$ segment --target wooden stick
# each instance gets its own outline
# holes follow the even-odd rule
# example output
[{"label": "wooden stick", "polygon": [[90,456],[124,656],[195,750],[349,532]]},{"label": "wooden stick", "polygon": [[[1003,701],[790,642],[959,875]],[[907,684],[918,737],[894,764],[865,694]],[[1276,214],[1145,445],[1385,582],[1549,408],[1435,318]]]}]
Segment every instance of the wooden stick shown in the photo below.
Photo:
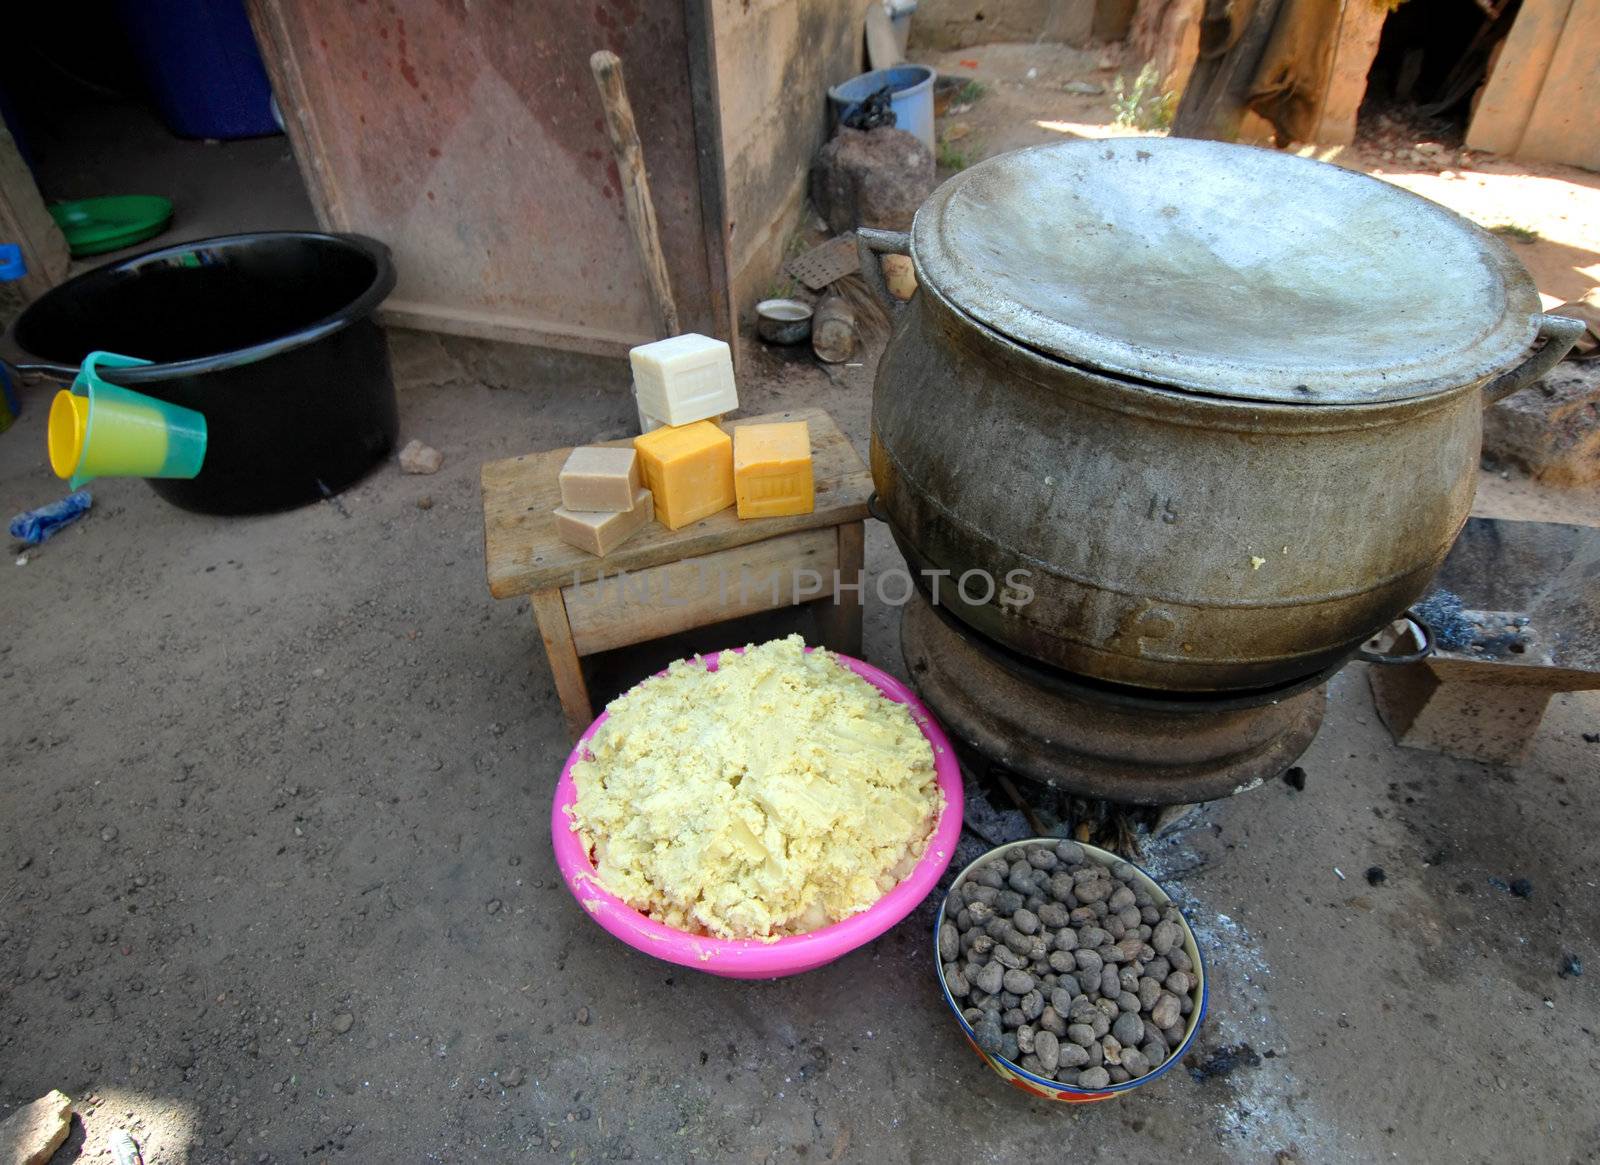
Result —
[{"label": "wooden stick", "polygon": [[608,133],[624,189],[624,203],[663,336],[670,337],[680,333],[679,319],[671,287],[671,281],[661,244],[641,145],[618,57],[608,50],[599,50],[591,56],[590,63],[601,98]]}]

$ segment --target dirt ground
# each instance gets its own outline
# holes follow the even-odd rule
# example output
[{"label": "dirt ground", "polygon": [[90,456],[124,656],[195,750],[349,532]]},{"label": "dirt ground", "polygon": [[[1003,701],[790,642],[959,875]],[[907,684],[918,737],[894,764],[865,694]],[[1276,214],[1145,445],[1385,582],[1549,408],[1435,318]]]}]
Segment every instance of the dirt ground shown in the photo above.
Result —
[{"label": "dirt ground", "polygon": [[[882,941],[794,981],[743,985],[670,968],[617,944],[586,919],[557,879],[545,830],[550,796],[566,748],[559,711],[525,603],[491,601],[483,583],[477,467],[484,460],[620,429],[630,419],[625,382],[608,366],[572,362],[538,382],[533,361],[489,359],[474,347],[401,332],[393,337],[405,430],[445,452],[439,476],[406,478],[388,464],[341,501],[275,516],[221,521],[177,512],[136,481],[97,482],[92,515],[9,570],[1,661],[8,779],[0,796],[0,1110],[59,1086],[83,1103],[81,1153],[92,1161],[115,1126],[133,1129],[153,1162],[495,1160],[546,1153],[576,1160],[1158,1160],[1240,1161],[1499,1160],[1595,1160],[1596,978],[1558,978],[1563,954],[1597,959],[1595,801],[1583,793],[1600,773],[1596,696],[1558,698],[1528,764],[1512,771],[1395,749],[1375,717],[1360,665],[1338,677],[1303,793],[1279,782],[1210,808],[1149,861],[1188,902],[1212,966],[1211,1009],[1199,1050],[1248,1042],[1262,1063],[1202,1082],[1178,1071],[1136,1096],[1076,1113],[1031,1103],[990,1076],[963,1044],[939,1000],[927,949],[932,899]],[[772,365],[744,382],[745,407],[758,412],[803,400],[829,408],[864,449],[870,366],[830,379],[803,365]],[[0,509],[11,513],[59,493],[43,462],[43,401],[33,396],[19,428],[0,439]],[[1486,473],[1480,511],[1600,521],[1594,492],[1560,495]],[[900,673],[896,611],[870,605],[866,655]],[[868,569],[887,569],[897,553],[873,528]],[[1014,813],[985,821],[985,830],[1021,834]],[[1526,900],[1498,888],[1520,876],[1534,885]],[[1388,881],[1370,888],[1361,873],[1376,864]]]},{"label": "dirt ground", "polygon": [[[810,975],[769,983],[735,983],[665,966],[606,937],[571,900],[552,863],[546,821],[568,743],[526,602],[490,600],[484,585],[477,467],[485,460],[625,431],[634,416],[621,367],[394,333],[404,438],[422,436],[446,455],[438,476],[403,477],[391,462],[332,505],[230,521],[177,512],[136,481],[96,482],[90,517],[38,550],[8,558],[0,624],[0,754],[0,1115],[57,1086],[79,1101],[82,1119],[58,1161],[100,1159],[110,1130],[128,1127],[156,1162],[623,1160],[836,1161],[1597,1162],[1600,1132],[1591,1083],[1600,1065],[1600,854],[1597,850],[1600,694],[1557,697],[1527,763],[1513,770],[1397,749],[1376,717],[1362,664],[1340,673],[1300,791],[1280,781],[1202,810],[1174,838],[1148,846],[1147,866],[1185,902],[1211,968],[1210,1008],[1195,1062],[1247,1043],[1241,1067],[1203,1079],[1179,1069],[1131,1097],[1074,1111],[1030,1101],[992,1077],[965,1046],[938,996],[929,947],[934,898],[878,942]],[[865,453],[873,361],[829,375],[758,354],[740,388],[751,413],[802,403],[827,407]],[[44,460],[45,392],[33,389],[18,427],[0,436],[0,514],[60,496]],[[1600,491],[1545,490],[1513,473],[1481,475],[1478,513],[1600,524]],[[896,617],[868,589],[866,656],[902,675]],[[646,674],[655,658],[637,651],[604,662],[618,683]],[[869,523],[868,571],[898,564],[887,534]],[[1020,837],[1020,818],[975,806],[987,833]],[[1584,961],[1584,976],[1558,975],[1567,954]]]}]

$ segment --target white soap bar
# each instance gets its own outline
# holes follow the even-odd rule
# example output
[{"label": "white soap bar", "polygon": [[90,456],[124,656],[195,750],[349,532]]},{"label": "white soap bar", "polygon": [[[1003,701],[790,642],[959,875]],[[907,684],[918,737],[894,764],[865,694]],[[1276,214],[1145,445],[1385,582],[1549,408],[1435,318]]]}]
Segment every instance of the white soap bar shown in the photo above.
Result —
[{"label": "white soap bar", "polygon": [[691,333],[633,348],[630,353],[636,398],[642,416],[669,425],[682,426],[738,409],[738,400],[729,345],[725,342]]},{"label": "white soap bar", "polygon": [[639,431],[641,435],[662,427],[664,423],[647,415],[642,406],[636,402],[638,412]]}]

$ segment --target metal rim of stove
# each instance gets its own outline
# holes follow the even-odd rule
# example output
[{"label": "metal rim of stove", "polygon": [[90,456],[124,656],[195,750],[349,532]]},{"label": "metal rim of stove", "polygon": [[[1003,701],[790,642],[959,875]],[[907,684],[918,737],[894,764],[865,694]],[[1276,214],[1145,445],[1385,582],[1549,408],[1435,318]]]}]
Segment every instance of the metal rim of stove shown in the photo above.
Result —
[{"label": "metal rim of stove", "polygon": [[1239,710],[1274,704],[1322,684],[1354,658],[1355,652],[1307,677],[1268,689],[1244,691],[1220,698],[1208,693],[1167,692],[1157,695],[1143,689],[1097,681],[1043,665],[990,640],[970,628],[946,606],[935,603],[919,581],[919,591],[945,625],[969,645],[1012,674],[1025,681],[1066,696],[1142,710],[1167,712],[1184,711],[1199,713]]},{"label": "metal rim of stove", "polygon": [[1219,711],[1179,705],[1123,707],[1108,704],[1096,694],[1087,700],[1013,674],[977,648],[925,600],[901,610],[901,645],[913,683],[955,741],[990,765],[1077,796],[1129,804],[1162,805],[1219,799],[1253,788],[1294,764],[1315,736],[1323,718],[1327,689],[1319,686],[1273,703]]},{"label": "metal rim of stove", "polygon": [[1266,689],[1243,690],[1221,697],[1205,693],[1172,692],[1153,696],[1147,690],[1093,680],[1043,665],[992,641],[973,630],[947,607],[937,603],[922,581],[917,581],[918,591],[944,623],[965,642],[1020,679],[1068,696],[1141,710],[1169,712],[1188,711],[1199,713],[1239,710],[1275,704],[1325,683],[1354,659],[1387,666],[1418,662],[1434,652],[1434,635],[1428,624],[1411,610],[1401,616],[1417,628],[1420,645],[1416,650],[1400,655],[1381,654],[1362,645],[1312,675]]}]

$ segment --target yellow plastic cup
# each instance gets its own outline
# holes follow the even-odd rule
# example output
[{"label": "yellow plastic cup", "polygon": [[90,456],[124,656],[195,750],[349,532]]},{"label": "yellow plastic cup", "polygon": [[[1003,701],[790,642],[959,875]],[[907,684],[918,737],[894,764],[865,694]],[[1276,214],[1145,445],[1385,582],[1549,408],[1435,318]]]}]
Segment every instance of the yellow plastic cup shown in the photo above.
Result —
[{"label": "yellow plastic cup", "polygon": [[207,433],[206,419],[199,412],[108,383],[98,375],[98,367],[131,367],[149,362],[99,351],[85,356],[71,391],[59,393],[53,402],[47,431],[52,469],[76,488],[97,477],[194,478],[199,472],[205,456]]},{"label": "yellow plastic cup", "polygon": [[52,469],[59,478],[71,478],[81,458],[87,425],[89,403],[87,398],[77,396],[69,390],[60,390],[53,399],[48,419],[47,434],[49,457]]}]

